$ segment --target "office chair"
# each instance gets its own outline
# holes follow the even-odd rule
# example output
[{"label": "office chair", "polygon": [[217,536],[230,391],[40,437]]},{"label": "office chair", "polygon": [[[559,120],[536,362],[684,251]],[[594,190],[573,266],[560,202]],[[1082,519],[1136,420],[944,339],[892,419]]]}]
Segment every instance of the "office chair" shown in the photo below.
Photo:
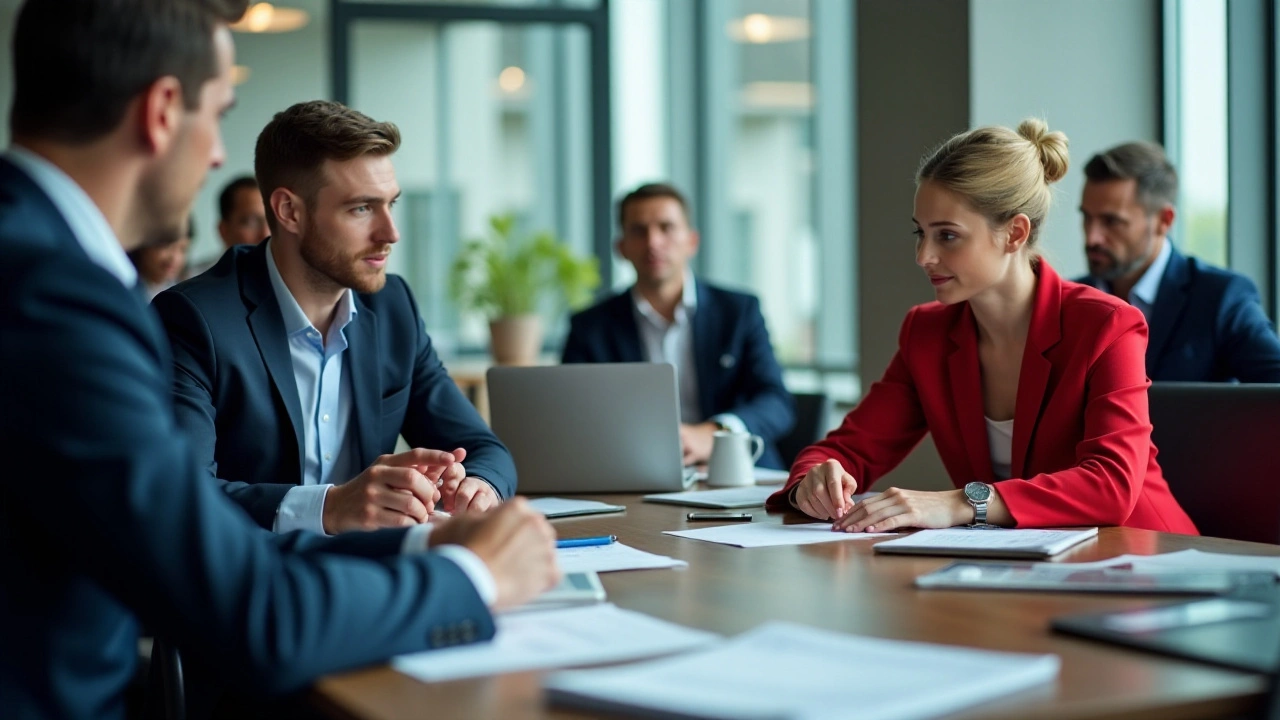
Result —
[{"label": "office chair", "polygon": [[1280,436],[1280,384],[1174,383],[1157,382],[1149,390],[1150,416],[1159,463],[1172,493],[1203,535],[1273,544],[1280,540],[1280,475],[1275,448]]},{"label": "office chair", "polygon": [[806,447],[821,439],[828,429],[826,426],[830,409],[830,403],[825,393],[792,393],[795,400],[796,421],[791,431],[776,442],[785,467],[790,467],[799,453]]},{"label": "office chair", "polygon": [[147,720],[186,720],[186,701],[181,658],[175,645],[158,636],[153,639],[143,712],[143,717]]}]

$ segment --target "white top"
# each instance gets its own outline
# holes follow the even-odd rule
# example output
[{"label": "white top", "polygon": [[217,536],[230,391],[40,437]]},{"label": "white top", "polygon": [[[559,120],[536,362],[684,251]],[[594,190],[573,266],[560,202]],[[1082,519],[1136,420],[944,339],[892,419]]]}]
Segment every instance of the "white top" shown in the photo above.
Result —
[{"label": "white top", "polygon": [[985,418],[992,467],[996,477],[1001,480],[1009,479],[1011,475],[1012,442],[1014,429],[1014,420],[996,421],[986,416]]}]

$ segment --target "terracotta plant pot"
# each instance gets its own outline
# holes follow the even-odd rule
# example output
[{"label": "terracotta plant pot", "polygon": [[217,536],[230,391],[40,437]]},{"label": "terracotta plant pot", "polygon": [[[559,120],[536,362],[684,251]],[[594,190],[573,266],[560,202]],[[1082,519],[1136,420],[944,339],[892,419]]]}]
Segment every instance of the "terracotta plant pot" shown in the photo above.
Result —
[{"label": "terracotta plant pot", "polygon": [[491,338],[491,353],[496,364],[523,366],[535,365],[541,349],[543,331],[539,316],[530,314],[497,318],[490,322]]}]

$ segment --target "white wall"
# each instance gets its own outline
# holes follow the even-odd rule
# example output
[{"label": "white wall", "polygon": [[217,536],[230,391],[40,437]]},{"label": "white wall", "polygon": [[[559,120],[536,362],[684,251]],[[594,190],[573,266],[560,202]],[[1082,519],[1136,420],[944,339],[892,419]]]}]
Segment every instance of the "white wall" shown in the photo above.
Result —
[{"label": "white wall", "polygon": [[1070,142],[1071,170],[1055,188],[1055,204],[1041,235],[1042,251],[1062,276],[1071,278],[1086,272],[1078,206],[1084,182],[1083,166],[1092,155],[1127,140],[1158,140],[1160,124],[1159,1],[1151,0],[971,0],[971,116],[973,126],[999,124],[1013,127],[1028,115],[1045,118],[1051,129],[1066,132]]}]

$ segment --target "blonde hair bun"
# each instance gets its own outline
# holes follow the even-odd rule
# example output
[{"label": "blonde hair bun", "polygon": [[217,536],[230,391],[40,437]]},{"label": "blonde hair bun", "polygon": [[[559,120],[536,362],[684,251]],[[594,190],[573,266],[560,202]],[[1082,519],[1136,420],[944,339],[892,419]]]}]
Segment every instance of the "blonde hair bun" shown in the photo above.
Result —
[{"label": "blonde hair bun", "polygon": [[1028,118],[1020,123],[1017,129],[1018,134],[1033,144],[1038,152],[1046,183],[1053,184],[1065,176],[1069,167],[1068,138],[1062,131],[1049,131],[1047,124],[1039,118]]}]

